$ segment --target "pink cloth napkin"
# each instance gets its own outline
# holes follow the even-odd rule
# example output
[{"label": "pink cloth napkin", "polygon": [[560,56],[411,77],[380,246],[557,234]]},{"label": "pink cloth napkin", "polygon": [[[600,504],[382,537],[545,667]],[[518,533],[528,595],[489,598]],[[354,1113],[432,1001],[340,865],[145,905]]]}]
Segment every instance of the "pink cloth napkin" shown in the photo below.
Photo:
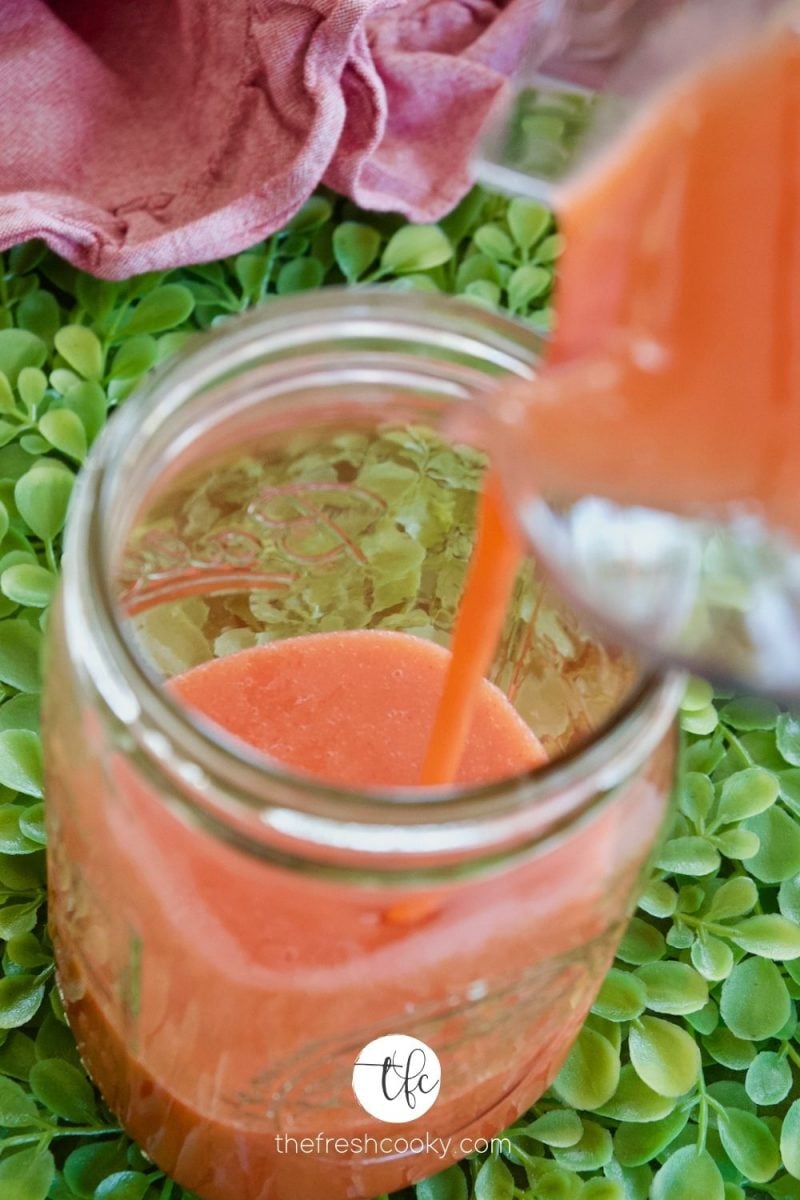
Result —
[{"label": "pink cloth napkin", "polygon": [[400,212],[417,221],[435,220],[450,208],[469,186],[468,158],[482,124],[531,37],[542,0],[50,0],[0,0],[0,249],[31,237],[42,237],[61,255],[92,273],[112,279],[243,250],[285,223],[321,180],[367,207]]}]

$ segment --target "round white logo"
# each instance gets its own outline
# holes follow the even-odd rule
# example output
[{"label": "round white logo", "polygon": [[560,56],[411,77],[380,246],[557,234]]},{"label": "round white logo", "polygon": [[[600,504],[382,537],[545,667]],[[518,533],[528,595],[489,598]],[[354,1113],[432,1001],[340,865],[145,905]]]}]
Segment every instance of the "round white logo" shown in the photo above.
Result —
[{"label": "round white logo", "polygon": [[388,1123],[404,1123],[412,1121],[428,1112],[438,1097],[441,1078],[441,1066],[436,1054],[428,1045],[413,1037],[401,1034],[381,1036],[367,1044],[360,1052],[353,1068],[353,1090],[359,1103],[371,1116]]}]

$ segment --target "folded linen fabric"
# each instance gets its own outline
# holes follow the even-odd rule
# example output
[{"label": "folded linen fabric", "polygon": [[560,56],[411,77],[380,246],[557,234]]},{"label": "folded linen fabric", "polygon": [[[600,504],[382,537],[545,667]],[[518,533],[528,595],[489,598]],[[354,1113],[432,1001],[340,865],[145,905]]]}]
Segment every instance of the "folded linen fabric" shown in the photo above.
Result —
[{"label": "folded linen fabric", "polygon": [[0,0],[0,249],[30,237],[42,237],[59,253],[82,268],[111,279],[242,250],[284,223],[322,180],[362,204],[425,221],[440,217],[467,189],[469,154],[488,111],[534,35],[543,0],[49,0]]}]

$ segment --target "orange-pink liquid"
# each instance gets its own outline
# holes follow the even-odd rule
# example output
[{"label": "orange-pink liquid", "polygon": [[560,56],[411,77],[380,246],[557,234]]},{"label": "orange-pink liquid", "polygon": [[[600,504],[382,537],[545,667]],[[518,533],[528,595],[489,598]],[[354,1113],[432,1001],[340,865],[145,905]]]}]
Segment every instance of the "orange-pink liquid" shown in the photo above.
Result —
[{"label": "orange-pink liquid", "polygon": [[[450,653],[430,641],[398,632],[361,630],[319,634],[282,640],[213,660],[171,681],[169,690],[193,709],[251,747],[278,760],[282,764],[335,785],[355,789],[410,787],[419,784],[423,757],[440,698]],[[455,772],[456,783],[468,784],[489,783],[531,769],[546,760],[541,745],[502,693],[481,677],[466,743]]]},{"label": "orange-pink liquid", "polygon": [[557,329],[550,359],[551,370],[529,396],[527,436],[517,431],[515,453],[529,459],[539,487],[567,498],[593,493],[617,500],[681,511],[744,505],[773,525],[800,533],[797,468],[800,458],[800,37],[786,29],[710,65],[703,75],[683,82],[650,109],[607,157],[579,176],[562,197],[559,219],[567,240],[557,291]]}]

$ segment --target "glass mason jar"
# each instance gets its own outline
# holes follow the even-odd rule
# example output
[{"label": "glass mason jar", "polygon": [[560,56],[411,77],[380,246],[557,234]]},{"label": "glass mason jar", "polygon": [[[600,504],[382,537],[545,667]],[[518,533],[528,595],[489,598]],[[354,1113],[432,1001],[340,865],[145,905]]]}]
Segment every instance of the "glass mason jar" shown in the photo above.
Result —
[{"label": "glass mason jar", "polygon": [[[520,575],[491,677],[545,745],[549,765],[526,775],[471,789],[345,791],[288,771],[181,706],[166,681],[202,662],[284,636],[356,628],[404,630],[447,646],[469,552],[483,457],[477,448],[447,442],[447,419],[456,404],[482,406],[501,376],[532,377],[541,345],[522,324],[444,299],[368,291],[314,294],[275,303],[188,346],[115,416],[89,458],[70,515],[61,592],[51,628],[45,705],[52,926],[62,998],[86,1065],[114,1113],[154,1161],[206,1200],[296,1200],[297,1196],[370,1197],[431,1174],[512,1122],[554,1079],[610,964],[665,815],[673,769],[679,678],[646,676],[627,653],[600,642],[548,587],[530,558]],[[441,1080],[435,1105],[406,1123],[365,1111],[352,1090],[359,1051],[380,1036],[416,1037],[439,1058]]]}]

